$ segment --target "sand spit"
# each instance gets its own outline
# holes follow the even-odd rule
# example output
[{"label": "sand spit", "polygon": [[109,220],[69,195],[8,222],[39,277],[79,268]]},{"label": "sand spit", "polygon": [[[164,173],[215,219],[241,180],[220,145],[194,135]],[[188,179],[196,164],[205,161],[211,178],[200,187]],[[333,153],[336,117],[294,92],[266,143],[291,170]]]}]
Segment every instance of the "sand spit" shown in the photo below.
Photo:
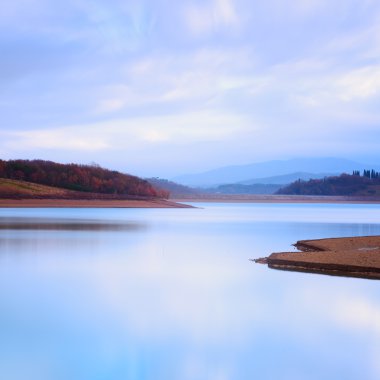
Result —
[{"label": "sand spit", "polygon": [[272,253],[269,257],[253,260],[258,263],[267,264],[269,268],[284,270],[305,272],[350,277],[357,277],[371,279],[380,279],[380,236],[369,236],[365,237],[355,237],[333,238],[314,240],[306,240],[298,241],[294,246],[302,252],[286,252]]},{"label": "sand spit", "polygon": [[175,202],[160,199],[154,200],[99,200],[93,199],[89,200],[81,199],[35,199],[0,199],[0,208],[193,208],[192,206]]}]

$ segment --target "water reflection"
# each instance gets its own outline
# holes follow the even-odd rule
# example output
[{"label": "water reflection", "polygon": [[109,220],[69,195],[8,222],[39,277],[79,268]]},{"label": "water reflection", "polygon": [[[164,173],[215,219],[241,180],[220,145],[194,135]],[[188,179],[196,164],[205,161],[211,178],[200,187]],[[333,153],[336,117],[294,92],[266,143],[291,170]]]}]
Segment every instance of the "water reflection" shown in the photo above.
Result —
[{"label": "water reflection", "polygon": [[[176,380],[229,379],[234,380],[257,379],[378,379],[380,375],[378,360],[380,353],[380,300],[378,288],[370,281],[327,277],[272,271],[251,263],[250,258],[286,248],[296,240],[341,235],[359,235],[363,231],[380,234],[380,216],[375,223],[358,224],[343,218],[341,223],[321,223],[319,210],[315,220],[304,222],[305,212],[301,211],[300,223],[293,222],[295,211],[288,208],[282,209],[284,219],[287,212],[292,215],[289,221],[270,220],[271,207],[213,206],[200,210],[130,210],[82,211],[73,219],[113,221],[143,224],[146,228],[131,230],[126,234],[111,230],[102,230],[95,233],[91,230],[30,230],[20,229],[0,231],[0,243],[3,238],[24,241],[21,245],[0,245],[0,266],[0,377],[6,379],[155,379]],[[353,213],[364,221],[367,209],[354,208]],[[55,210],[57,220],[60,215],[67,219],[67,211]],[[40,219],[53,216],[37,212]],[[370,220],[376,219],[371,210]]]},{"label": "water reflection", "polygon": [[56,231],[117,231],[138,230],[146,227],[146,224],[133,222],[109,221],[105,220],[83,219],[66,219],[58,218],[60,219],[13,217],[6,217],[1,219],[0,220],[0,230],[36,230],[34,231],[42,230],[47,231],[51,230]]}]

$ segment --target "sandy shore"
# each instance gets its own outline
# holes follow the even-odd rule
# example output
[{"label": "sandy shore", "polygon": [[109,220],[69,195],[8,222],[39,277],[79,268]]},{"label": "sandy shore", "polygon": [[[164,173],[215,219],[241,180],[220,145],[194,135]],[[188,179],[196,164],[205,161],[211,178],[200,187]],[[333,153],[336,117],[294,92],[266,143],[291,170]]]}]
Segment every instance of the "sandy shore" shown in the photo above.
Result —
[{"label": "sandy shore", "polygon": [[284,252],[274,253],[266,258],[256,259],[255,262],[266,264],[271,268],[275,269],[306,272],[351,277],[358,277],[372,279],[380,279],[380,236],[369,236],[365,237],[355,237],[335,238],[315,240],[308,240],[298,241],[294,246],[302,252]]},{"label": "sandy shore", "polygon": [[190,206],[172,201],[162,200],[80,200],[58,199],[0,199],[0,208],[193,208]]}]

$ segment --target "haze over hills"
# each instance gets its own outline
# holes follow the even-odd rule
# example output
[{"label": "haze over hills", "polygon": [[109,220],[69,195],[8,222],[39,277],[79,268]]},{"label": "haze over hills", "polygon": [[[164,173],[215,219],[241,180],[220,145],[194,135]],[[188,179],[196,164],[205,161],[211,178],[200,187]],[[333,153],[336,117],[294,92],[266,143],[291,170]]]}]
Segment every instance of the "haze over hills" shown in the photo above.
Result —
[{"label": "haze over hills", "polygon": [[194,196],[198,195],[198,193],[197,189],[196,189],[176,183],[168,180],[159,178],[158,177],[154,177],[152,178],[146,178],[146,179],[155,189],[162,190],[166,192],[171,195],[170,196],[171,198],[175,198],[180,197],[184,195],[194,195]]},{"label": "haze over hills", "polygon": [[211,194],[262,194],[260,195],[267,194],[273,194],[285,185],[277,184],[262,184],[258,183],[258,184],[247,185],[243,184],[229,184],[221,185],[215,188],[208,189],[208,192]]},{"label": "haze over hills", "polygon": [[299,172],[295,172],[290,174],[261,178],[254,178],[250,180],[240,182],[238,183],[243,185],[266,184],[275,184],[277,185],[288,184],[295,181],[299,179],[304,180],[314,179],[318,179],[333,175],[338,173],[317,173]]},{"label": "haze over hills", "polygon": [[372,169],[380,170],[380,165],[367,164],[340,158],[333,158],[301,158],[286,160],[279,160],[255,163],[244,165],[229,166],[215,169],[200,173],[177,176],[173,180],[184,185],[196,187],[208,187],[217,186],[224,184],[241,183],[247,181],[252,183],[259,179],[277,176],[282,176],[301,172],[328,175],[340,174],[345,172],[350,173],[354,170]]}]

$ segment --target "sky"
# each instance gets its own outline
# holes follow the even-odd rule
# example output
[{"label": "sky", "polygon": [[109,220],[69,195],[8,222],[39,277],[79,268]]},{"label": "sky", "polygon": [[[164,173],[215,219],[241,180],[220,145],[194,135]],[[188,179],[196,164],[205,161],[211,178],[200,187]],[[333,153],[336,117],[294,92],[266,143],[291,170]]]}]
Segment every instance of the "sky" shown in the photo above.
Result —
[{"label": "sky", "polygon": [[15,0],[1,4],[0,24],[0,158],[44,159],[62,162],[96,163],[102,166],[138,175],[168,177],[229,165],[299,157],[340,157],[375,163],[380,157],[380,2],[376,0],[205,0],[201,1],[147,0],[67,0],[60,2],[49,0]]}]

